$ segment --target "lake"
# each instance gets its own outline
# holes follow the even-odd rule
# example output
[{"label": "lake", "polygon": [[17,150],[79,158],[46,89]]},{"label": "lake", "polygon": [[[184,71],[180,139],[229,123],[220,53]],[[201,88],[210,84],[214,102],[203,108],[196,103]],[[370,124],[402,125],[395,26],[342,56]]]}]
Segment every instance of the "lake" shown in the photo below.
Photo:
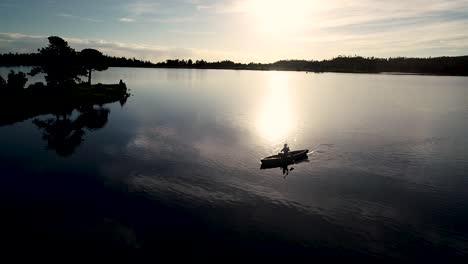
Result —
[{"label": "lake", "polygon": [[[278,258],[386,260],[434,261],[468,257],[468,78],[434,76],[250,71],[112,68],[95,74],[92,82],[115,83],[122,79],[133,94],[124,105],[114,103],[98,108],[106,112],[103,126],[77,128],[72,140],[59,140],[61,131],[54,126],[38,127],[38,119],[45,124],[55,116],[48,115],[0,127],[0,201],[2,242],[5,252],[19,250],[49,257],[59,252],[74,256],[94,255],[121,260],[156,260],[168,257],[177,258],[204,257],[209,259],[226,260],[248,256],[261,259]],[[285,142],[293,149],[310,149],[308,161],[292,165],[288,175],[280,168],[260,170],[260,159],[279,152]],[[81,114],[75,110],[67,119],[71,122]],[[4,77],[8,69],[1,67],[0,72]]]}]

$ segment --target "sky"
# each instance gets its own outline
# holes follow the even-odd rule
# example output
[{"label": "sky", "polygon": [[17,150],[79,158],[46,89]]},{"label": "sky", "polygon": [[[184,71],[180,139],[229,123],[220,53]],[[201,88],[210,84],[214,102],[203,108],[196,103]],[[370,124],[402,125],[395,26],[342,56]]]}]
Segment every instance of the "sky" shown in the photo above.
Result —
[{"label": "sky", "polygon": [[296,59],[317,60],[328,59],[341,55],[353,55],[383,57],[428,57],[468,55],[468,0],[230,0],[78,0],[0,0],[0,52],[33,52],[46,45],[48,36],[57,35],[67,40],[76,51],[85,48],[96,48],[109,55],[132,57],[157,62],[169,59],[204,59],[209,61],[230,60],[241,62],[272,62],[282,59]]}]

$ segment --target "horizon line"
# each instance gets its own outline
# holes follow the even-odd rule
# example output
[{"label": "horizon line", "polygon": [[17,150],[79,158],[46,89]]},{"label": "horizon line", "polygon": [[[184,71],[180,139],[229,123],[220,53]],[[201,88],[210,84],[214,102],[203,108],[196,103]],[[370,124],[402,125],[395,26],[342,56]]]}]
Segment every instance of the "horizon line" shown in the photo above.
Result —
[{"label": "horizon line", "polygon": [[[462,55],[451,56],[447,55],[422,57],[412,56],[413,57],[399,56],[380,57],[372,56],[364,56],[355,54],[353,55],[338,55],[334,57],[319,60],[315,59],[297,59],[299,58],[291,59],[281,59],[271,62],[256,62],[252,61],[246,62],[237,62],[233,60],[229,59],[217,60],[212,60],[184,58],[183,59],[179,58],[169,59],[162,61],[155,62],[151,60],[140,59],[135,57],[131,57],[110,55],[105,53],[102,53],[104,56],[117,58],[134,59],[144,62],[148,62],[152,64],[165,63],[168,61],[187,61],[192,60],[194,64],[197,61],[203,61],[207,63],[228,62],[232,62],[236,64],[273,64],[277,62],[288,61],[318,62],[329,61],[339,58],[352,58],[375,59],[381,59],[385,60],[394,59],[428,59],[447,58],[451,58],[468,57],[468,54]],[[6,53],[0,53],[0,56],[12,54],[13,55],[28,55],[39,54],[38,52],[32,53],[27,53],[11,52]],[[76,52],[81,52],[83,49],[81,50]]]}]

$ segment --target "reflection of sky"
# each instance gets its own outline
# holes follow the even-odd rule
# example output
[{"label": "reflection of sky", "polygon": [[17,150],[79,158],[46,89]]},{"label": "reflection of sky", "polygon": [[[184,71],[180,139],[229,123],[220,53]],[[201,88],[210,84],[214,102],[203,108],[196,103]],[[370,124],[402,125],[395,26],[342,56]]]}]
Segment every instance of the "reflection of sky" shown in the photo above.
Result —
[{"label": "reflection of sky", "polygon": [[[382,252],[387,242],[394,242],[385,232],[399,236],[390,226],[433,242],[446,240],[458,249],[460,240],[438,231],[458,216],[460,222],[468,219],[456,206],[464,207],[466,180],[462,177],[468,157],[463,147],[468,145],[462,133],[466,127],[466,81],[462,78],[441,78],[418,76],[398,76],[228,71],[190,71],[143,69],[113,69],[96,75],[96,80],[107,82],[118,79],[125,80],[133,95],[122,109],[117,103],[110,106],[109,122],[103,129],[87,134],[84,142],[69,159],[60,159],[43,149],[39,133],[25,123],[14,127],[0,128],[2,135],[10,137],[7,144],[4,136],[0,142],[15,152],[14,160],[32,174],[54,171],[68,172],[71,168],[87,177],[73,177],[65,189],[75,185],[86,185],[85,179],[148,201],[166,204],[183,210],[204,208],[201,218],[206,219],[213,215],[222,219],[221,223],[231,227],[252,225],[268,232],[275,228],[282,236],[297,235],[298,239],[313,240],[318,237],[327,240],[326,236],[316,230],[322,229],[346,240],[364,233],[370,236],[359,243],[372,241],[371,252]],[[309,162],[295,166],[295,170],[284,180],[279,170],[259,170],[259,159],[279,150],[284,139],[288,139],[293,149],[303,148],[316,149]],[[23,154],[33,149],[42,162]],[[4,147],[0,154],[3,162],[9,155]],[[451,88],[451,93],[440,92],[440,86]],[[432,213],[442,214],[441,218],[425,218]],[[44,177],[43,188],[47,189],[50,178]],[[417,89],[424,89],[424,96],[417,97]],[[318,229],[310,229],[310,222],[316,223]],[[457,157],[451,150],[457,145]],[[15,128],[21,128],[15,138]],[[15,165],[8,165],[12,172]]]},{"label": "reflection of sky", "polygon": [[[245,166],[240,170],[256,170],[255,160],[280,146],[273,139],[281,140],[295,134],[299,134],[297,144],[306,143],[308,148],[313,149],[315,143],[329,143],[331,137],[348,148],[362,148],[352,142],[367,142],[379,145],[378,141],[395,141],[394,136],[412,138],[413,134],[430,133],[430,130],[419,128],[430,124],[420,120],[421,112],[418,105],[411,106],[406,103],[407,98],[390,90],[379,90],[384,96],[379,96],[372,88],[373,82],[364,82],[360,76],[343,75],[341,82],[336,83],[339,79],[332,80],[323,75],[313,75],[318,84],[309,84],[296,73],[254,72],[240,74],[235,71],[216,71],[217,75],[212,78],[200,79],[197,71],[166,71],[152,70],[158,79],[149,87],[145,86],[148,80],[132,78],[129,83],[134,82],[140,94],[136,93],[128,107],[137,107],[134,112],[139,123],[134,136],[128,144],[130,155],[138,159],[149,160],[155,155],[166,161],[177,159],[179,163],[192,161],[196,164],[203,160],[225,169],[237,169],[234,165]],[[354,94],[343,85],[351,78],[361,86]],[[315,134],[317,139],[308,143],[303,141],[309,140],[310,134]],[[377,108],[383,104],[391,105],[390,108]],[[403,110],[407,113],[404,117],[397,113]],[[226,78],[235,75],[235,82]],[[404,104],[402,110],[395,106]],[[297,113],[296,108],[306,109]],[[169,78],[159,78],[159,76],[169,76]],[[384,117],[386,122],[378,121]],[[396,128],[400,134],[395,136]],[[293,144],[293,148],[302,147]],[[297,124],[296,119],[302,120]],[[379,76],[384,79],[389,77]],[[141,82],[143,86],[137,86]],[[170,83],[169,87],[164,85]]]}]

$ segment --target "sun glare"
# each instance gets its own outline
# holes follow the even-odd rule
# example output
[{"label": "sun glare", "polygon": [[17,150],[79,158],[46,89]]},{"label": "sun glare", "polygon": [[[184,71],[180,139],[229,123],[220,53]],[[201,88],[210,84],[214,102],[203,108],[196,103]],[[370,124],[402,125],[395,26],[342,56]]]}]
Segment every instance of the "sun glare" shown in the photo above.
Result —
[{"label": "sun glare", "polygon": [[311,1],[305,0],[292,0],[288,1],[278,0],[252,0],[248,2],[248,7],[249,11],[260,31],[268,33],[282,33],[297,30],[305,25],[307,18],[307,16],[312,6]]},{"label": "sun glare", "polygon": [[293,111],[291,99],[289,96],[288,85],[288,78],[287,73],[281,72],[269,72],[268,86],[265,90],[265,94],[257,122],[257,129],[260,136],[271,142],[275,142],[276,143],[290,139],[291,133],[295,127],[295,120],[293,116]]}]

